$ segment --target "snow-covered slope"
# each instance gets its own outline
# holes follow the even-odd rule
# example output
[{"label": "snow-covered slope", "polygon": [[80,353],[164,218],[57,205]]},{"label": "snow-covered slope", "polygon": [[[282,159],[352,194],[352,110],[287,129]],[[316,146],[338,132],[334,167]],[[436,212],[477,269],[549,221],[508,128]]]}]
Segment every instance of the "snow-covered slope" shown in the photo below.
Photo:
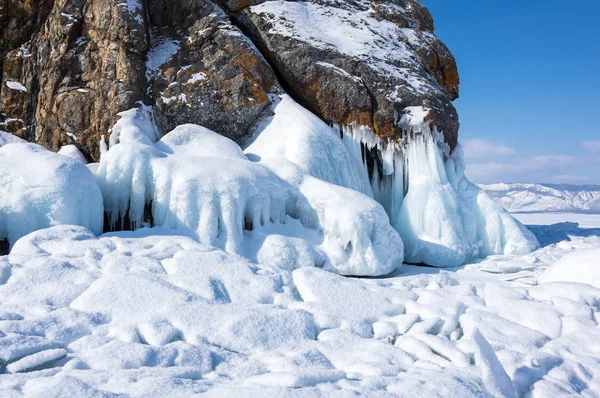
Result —
[{"label": "snow-covered slope", "polygon": [[587,212],[600,213],[600,186],[594,185],[568,185],[564,184],[560,185],[546,184],[527,184],[517,183],[509,184],[499,183],[501,184],[478,185],[506,209],[511,212]]}]

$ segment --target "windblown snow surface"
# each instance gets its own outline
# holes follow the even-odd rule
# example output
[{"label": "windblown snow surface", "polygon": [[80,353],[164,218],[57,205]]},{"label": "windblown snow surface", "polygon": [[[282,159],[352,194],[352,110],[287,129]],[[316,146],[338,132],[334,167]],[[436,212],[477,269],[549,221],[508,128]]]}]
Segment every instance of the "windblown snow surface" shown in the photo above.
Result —
[{"label": "windblown snow surface", "polygon": [[[571,395],[600,396],[600,298],[599,273],[600,223],[589,229],[573,223],[524,227],[464,176],[460,147],[451,154],[436,132],[423,125],[424,108],[407,109],[400,120],[408,138],[403,143],[383,143],[358,125],[332,129],[284,95],[274,109],[274,116],[262,125],[254,142],[244,152],[234,143],[200,126],[183,125],[158,140],[149,108],[123,112],[109,150],[105,147],[100,164],[85,165],[69,156],[72,148],[55,155],[31,144],[3,142],[0,151],[0,196],[11,198],[8,207],[0,201],[0,240],[7,237],[12,247],[9,255],[0,256],[0,397],[344,397],[351,396],[396,397],[549,397]],[[51,220],[36,216],[20,224],[13,214],[26,204]],[[31,163],[31,168],[16,167],[18,154]],[[101,213],[81,219],[87,208]],[[402,264],[404,260],[446,268]],[[99,233],[101,226],[114,232]]]}]

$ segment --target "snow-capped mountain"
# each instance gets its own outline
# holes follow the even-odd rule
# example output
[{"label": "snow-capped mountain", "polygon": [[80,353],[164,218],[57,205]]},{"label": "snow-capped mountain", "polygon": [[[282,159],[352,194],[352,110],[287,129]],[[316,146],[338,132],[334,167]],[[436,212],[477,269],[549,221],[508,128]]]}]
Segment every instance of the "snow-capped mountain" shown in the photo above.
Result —
[{"label": "snow-capped mountain", "polygon": [[547,184],[530,184],[516,183],[510,184],[501,183],[497,184],[480,184],[479,186],[506,209],[510,212],[581,212],[600,213],[600,186],[596,185],[571,185],[563,184],[559,185]]}]

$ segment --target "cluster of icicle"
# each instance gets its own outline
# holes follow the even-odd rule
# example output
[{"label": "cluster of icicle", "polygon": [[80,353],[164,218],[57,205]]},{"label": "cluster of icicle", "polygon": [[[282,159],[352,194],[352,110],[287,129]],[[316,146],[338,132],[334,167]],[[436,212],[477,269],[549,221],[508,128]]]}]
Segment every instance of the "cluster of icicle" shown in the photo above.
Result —
[{"label": "cluster of icicle", "polygon": [[[392,272],[403,263],[403,248],[401,239],[390,225],[384,210],[377,202],[353,189],[369,188],[367,183],[357,176],[359,168],[348,154],[343,144],[333,129],[286,96],[275,109],[275,115],[245,154],[235,142],[198,125],[181,125],[154,143],[151,116],[143,109],[122,114],[118,124],[119,138],[102,157],[95,174],[104,197],[105,223],[112,230],[159,227],[177,230],[202,242],[254,260],[267,256],[287,259],[286,268],[295,268],[296,258],[314,258],[313,264],[346,275],[382,275]],[[277,245],[265,246],[268,241],[278,241]],[[350,188],[337,185],[339,181]]]},{"label": "cluster of icicle", "polygon": [[341,141],[338,128],[328,126],[286,95],[274,107],[274,116],[261,127],[256,139],[244,152],[232,141],[199,126],[182,125],[156,142],[152,119],[143,108],[123,115],[118,124],[119,142],[103,155],[96,174],[104,199],[107,223],[113,227],[159,226],[187,231],[200,241],[251,257],[255,251],[252,246],[268,235],[288,236],[292,245],[300,240],[313,249],[320,265],[345,275],[380,275],[394,271],[403,262],[451,268],[491,254],[524,254],[536,248],[537,242],[532,234],[464,176],[463,154],[460,145],[451,152],[442,135],[425,120],[429,110],[422,107],[407,107],[399,121],[399,128],[405,132],[400,142],[382,142],[366,127],[344,126]]},{"label": "cluster of icicle", "polygon": [[342,129],[344,143],[356,162],[361,164],[371,183],[372,195],[385,209],[392,225],[399,233],[405,245],[405,262],[443,267],[457,266],[473,260],[495,254],[512,255],[526,254],[537,248],[538,243],[534,235],[478,187],[466,178],[463,152],[460,144],[451,152],[441,133],[426,120],[428,109],[421,107],[410,107],[405,109],[398,126],[405,134],[400,142],[385,142],[379,139],[366,127],[349,126]]},{"label": "cluster of icicle", "polygon": [[[465,177],[463,155],[460,145],[451,152],[441,133],[427,122],[428,109],[421,107],[405,108],[398,126],[404,133],[400,142],[382,142],[368,128],[351,126],[340,129],[328,125],[284,94],[273,106],[273,116],[259,127],[254,142],[244,152],[235,142],[198,125],[181,125],[161,138],[150,107],[142,106],[119,114],[121,118],[114,127],[109,149],[104,144],[100,163],[85,166],[76,160],[50,152],[32,144],[8,144],[1,149],[6,158],[5,173],[0,175],[0,194],[10,200],[3,206],[0,202],[0,240],[8,238],[11,244],[28,232],[58,224],[75,223],[99,232],[104,220],[104,228],[113,230],[161,227],[179,231],[200,241],[257,261],[277,259],[286,269],[295,268],[299,262],[312,264],[346,275],[376,276],[391,273],[404,262],[451,268],[491,254],[520,255],[532,251],[539,244],[530,232]],[[26,157],[27,167],[14,167],[11,157]],[[32,178],[41,180],[34,186],[19,184]],[[48,171],[38,179],[40,170]]]}]

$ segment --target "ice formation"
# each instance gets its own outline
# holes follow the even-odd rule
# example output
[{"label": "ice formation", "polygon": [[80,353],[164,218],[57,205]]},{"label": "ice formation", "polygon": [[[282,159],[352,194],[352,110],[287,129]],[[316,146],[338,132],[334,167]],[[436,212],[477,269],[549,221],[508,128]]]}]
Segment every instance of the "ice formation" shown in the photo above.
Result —
[{"label": "ice formation", "polygon": [[[333,130],[288,97],[284,97],[271,120],[249,151],[250,162],[237,144],[203,127],[192,125],[181,125],[154,144],[145,133],[135,130],[146,128],[134,118],[147,116],[129,111],[122,115],[135,120],[121,122],[120,143],[104,153],[96,172],[97,179],[103,193],[108,225],[115,229],[134,229],[144,226],[156,226],[182,230],[204,243],[223,248],[232,253],[244,254],[251,258],[265,257],[265,250],[253,249],[270,235],[288,236],[285,245],[292,245],[304,263],[311,257],[318,266],[347,275],[383,275],[391,272],[401,265],[403,257],[402,241],[390,225],[384,210],[378,203],[358,191],[371,192],[367,176],[353,161]],[[302,240],[314,249],[310,254]],[[278,141],[269,141],[276,136]],[[287,139],[287,150],[283,147]],[[285,159],[285,155],[296,162]]]},{"label": "ice formation", "polygon": [[[104,197],[105,230],[137,229],[143,226],[156,226],[176,229],[201,241],[256,260],[271,257],[260,245],[284,239],[271,248],[279,250],[280,266],[286,267],[283,252],[295,253],[304,265],[310,262],[345,275],[381,275],[393,272],[403,261],[450,268],[492,254],[526,254],[538,246],[532,234],[464,176],[463,154],[459,145],[452,153],[440,133],[426,121],[429,109],[422,107],[406,107],[398,123],[405,136],[401,142],[383,142],[367,128],[358,126],[330,127],[286,95],[274,99],[273,116],[258,126],[254,140],[244,153],[237,144],[205,128],[194,125],[181,125],[161,139],[151,108],[143,105],[121,113],[110,138],[110,150],[103,148],[100,164],[90,165]],[[55,218],[45,223],[24,223],[10,241],[36,228],[65,222]],[[87,226],[99,232],[98,225],[80,217],[93,217],[86,213],[67,217],[69,223]],[[60,153],[80,159],[75,148],[65,147]],[[31,146],[29,153],[44,153]],[[282,237],[268,239],[269,234]]]},{"label": "ice formation", "polygon": [[410,107],[405,109],[398,125],[406,134],[401,142],[384,142],[378,139],[366,129],[353,126],[344,128],[344,142],[355,160],[370,172],[373,195],[385,208],[393,226],[400,234],[405,246],[405,260],[410,263],[447,267],[457,266],[469,261],[494,254],[526,254],[537,248],[538,244],[533,234],[498,205],[483,191],[467,180],[464,174],[463,152],[459,146],[451,153],[441,134],[425,120],[429,111],[423,107]]},{"label": "ice formation", "polygon": [[[137,107],[121,112],[116,116],[120,117],[113,128],[110,136],[109,145],[111,147],[121,142],[139,142],[147,144],[151,144],[157,141],[160,137],[160,133],[156,125],[154,117],[153,108],[149,106],[140,103]],[[103,140],[101,144],[105,144]]]},{"label": "ice formation", "polygon": [[248,161],[235,143],[211,131],[196,125],[181,125],[154,144],[142,141],[127,141],[114,146],[104,154],[96,173],[103,194],[109,224],[116,229],[135,229],[144,225],[185,229],[194,235],[199,241],[219,247],[225,247],[229,252],[241,253],[244,228],[248,229],[268,223],[283,223],[287,216],[298,218],[299,199],[287,183],[264,168]]},{"label": "ice formation", "polygon": [[330,266],[339,273],[347,275],[380,275],[390,273],[399,267],[403,260],[403,244],[397,233],[391,226],[382,206],[371,198],[372,194],[367,173],[362,166],[354,162],[339,137],[339,132],[302,107],[285,94],[274,108],[274,116],[260,128],[258,137],[245,151],[249,159],[256,161],[295,186],[308,201],[312,209],[316,211],[324,237],[321,247],[325,250],[331,262]]},{"label": "ice formation", "polygon": [[328,125],[285,95],[275,100],[274,115],[258,127],[255,139],[244,154],[236,144],[200,126],[180,126],[155,143],[158,136],[151,112],[144,107],[123,112],[111,138],[111,150],[104,153],[96,174],[104,196],[108,225],[113,229],[134,229],[146,225],[185,229],[203,242],[254,258],[266,252],[249,248],[242,242],[249,233],[255,242],[273,234],[308,242],[318,250],[310,256],[317,264],[345,275],[380,275],[394,271],[404,261],[450,268],[490,254],[525,254],[536,248],[537,242],[533,235],[465,177],[462,151],[459,145],[451,154],[441,134],[426,121],[428,109],[417,106],[405,109],[398,123],[406,137],[400,142],[382,142],[364,127],[351,126],[340,129]]},{"label": "ice formation", "polygon": [[84,164],[71,158],[53,153],[38,145],[26,143],[10,143],[0,147],[0,241],[6,238],[11,245],[19,238],[33,231],[61,224],[74,224],[84,226],[98,234],[102,232],[103,214],[103,204],[102,195],[93,175]]}]

